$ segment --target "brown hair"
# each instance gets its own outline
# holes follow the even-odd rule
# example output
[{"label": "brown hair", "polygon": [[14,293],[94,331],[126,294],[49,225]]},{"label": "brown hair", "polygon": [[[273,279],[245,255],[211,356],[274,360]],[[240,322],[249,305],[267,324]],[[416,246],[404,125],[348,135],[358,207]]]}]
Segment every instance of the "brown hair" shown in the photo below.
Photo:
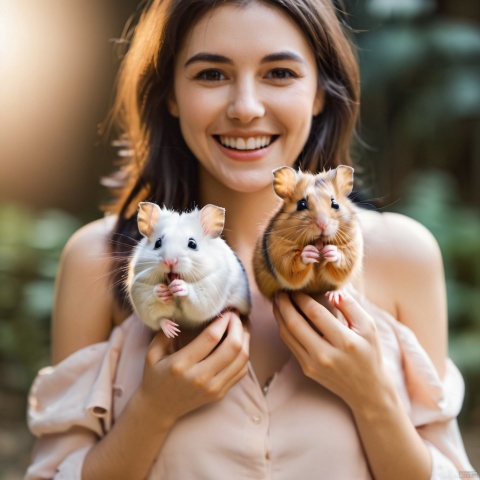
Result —
[{"label": "brown hair", "polygon": [[315,55],[318,71],[319,85],[325,92],[325,104],[322,113],[313,119],[310,135],[296,163],[302,170],[317,171],[342,164],[351,164],[349,151],[351,138],[357,121],[359,102],[359,77],[357,61],[351,44],[337,16],[337,12],[331,0],[151,0],[142,13],[136,26],[127,35],[132,39],[119,73],[116,101],[112,110],[113,123],[128,140],[129,153],[116,175],[115,193],[118,199],[108,208],[119,216],[112,241],[113,252],[124,261],[139,235],[137,231],[135,213],[139,201],[148,200],[179,210],[193,207],[198,200],[197,161],[184,142],[177,119],[168,112],[167,99],[173,87],[173,75],[175,58],[187,33],[204,14],[221,5],[232,3],[242,6],[257,1],[261,1],[283,11],[298,24],[305,35]]}]

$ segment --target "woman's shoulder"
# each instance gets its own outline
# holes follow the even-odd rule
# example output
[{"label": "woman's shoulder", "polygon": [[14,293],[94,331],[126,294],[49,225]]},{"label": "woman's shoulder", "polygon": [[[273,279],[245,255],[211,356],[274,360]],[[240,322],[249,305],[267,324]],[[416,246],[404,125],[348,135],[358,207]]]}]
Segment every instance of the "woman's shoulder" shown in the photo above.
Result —
[{"label": "woman's shoulder", "polygon": [[111,256],[109,247],[110,237],[115,221],[114,217],[106,217],[85,225],[70,238],[63,251],[61,258],[57,276],[52,322],[52,350],[54,362],[58,362],[75,351],[88,345],[106,340],[110,334],[114,322],[114,290],[111,284],[111,273],[112,267]]},{"label": "woman's shoulder", "polygon": [[108,243],[116,221],[116,216],[106,216],[93,221],[83,226],[73,234],[67,243],[64,250],[64,255],[76,256],[78,254],[86,253],[93,250],[98,251],[104,251],[108,249]]},{"label": "woman's shoulder", "polygon": [[84,274],[88,276],[89,272],[94,272],[97,276],[102,273],[107,272],[111,267],[110,256],[110,239],[115,222],[114,217],[105,217],[86,224],[74,233],[67,242],[62,253],[60,263],[60,274],[73,272],[75,275]]},{"label": "woman's shoulder", "polygon": [[424,282],[433,276],[440,276],[443,280],[443,266],[441,254],[437,241],[428,229],[418,222],[402,214],[388,212],[362,211],[359,216],[364,238],[365,248],[365,286],[373,284],[378,289],[383,292],[387,287],[390,292],[389,298],[396,304],[388,308],[389,312],[394,307],[397,319],[399,299],[394,294],[409,290],[424,287]]},{"label": "woman's shoulder", "polygon": [[402,214],[386,212],[362,211],[359,215],[365,242],[364,285],[366,296],[387,311],[413,331],[434,362],[438,370],[442,372],[446,348],[447,317],[446,306],[446,292],[442,257],[437,241],[429,230],[418,222]]},{"label": "woman's shoulder", "polygon": [[398,263],[413,263],[420,262],[424,264],[440,260],[438,244],[431,232],[423,225],[417,221],[402,214],[390,212],[361,211],[359,217],[367,247],[370,251],[374,247],[373,255],[382,255],[382,260]]}]

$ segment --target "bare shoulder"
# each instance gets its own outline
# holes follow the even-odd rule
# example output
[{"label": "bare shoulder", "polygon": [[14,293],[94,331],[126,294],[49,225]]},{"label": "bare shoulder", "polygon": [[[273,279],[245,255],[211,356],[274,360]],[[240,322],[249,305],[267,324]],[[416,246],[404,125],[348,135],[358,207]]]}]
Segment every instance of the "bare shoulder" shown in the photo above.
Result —
[{"label": "bare shoulder", "polygon": [[386,260],[394,262],[399,266],[403,265],[407,268],[414,266],[415,268],[420,264],[426,267],[442,266],[441,256],[437,241],[428,229],[418,222],[406,216],[395,213],[386,213],[368,212],[366,216],[370,216],[366,227],[364,233],[367,239],[378,249],[378,253],[386,256]]},{"label": "bare shoulder", "polygon": [[115,220],[109,217],[92,222],[83,227],[74,234],[67,243],[63,251],[57,276],[52,321],[52,356],[55,364],[77,350],[91,344],[105,340],[109,336],[113,323],[113,293],[110,280],[111,263],[109,249],[109,239]]},{"label": "bare shoulder", "polygon": [[367,296],[412,330],[432,359],[438,370],[442,374],[447,348],[447,316],[445,283],[442,256],[436,239],[425,227],[416,221],[403,215],[394,213],[362,212],[360,216],[365,242],[365,289]]},{"label": "bare shoulder", "polygon": [[108,251],[108,242],[114,226],[115,218],[109,216],[94,221],[84,226],[74,233],[65,246],[62,256],[62,260],[82,258],[85,254],[86,259],[97,253]]}]

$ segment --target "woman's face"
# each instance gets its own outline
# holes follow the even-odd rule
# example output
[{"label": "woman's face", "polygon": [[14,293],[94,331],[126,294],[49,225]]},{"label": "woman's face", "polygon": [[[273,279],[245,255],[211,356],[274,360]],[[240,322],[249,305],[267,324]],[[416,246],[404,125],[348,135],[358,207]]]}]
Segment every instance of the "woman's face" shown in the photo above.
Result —
[{"label": "woman's face", "polygon": [[241,192],[253,192],[271,185],[273,169],[286,165],[293,165],[308,137],[313,116],[322,111],[324,95],[317,87],[317,74],[314,54],[298,26],[283,12],[260,2],[255,2],[245,7],[228,4],[217,8],[200,19],[188,34],[175,63],[174,89],[169,100],[170,113],[178,117],[184,139],[206,173],[229,188]]}]

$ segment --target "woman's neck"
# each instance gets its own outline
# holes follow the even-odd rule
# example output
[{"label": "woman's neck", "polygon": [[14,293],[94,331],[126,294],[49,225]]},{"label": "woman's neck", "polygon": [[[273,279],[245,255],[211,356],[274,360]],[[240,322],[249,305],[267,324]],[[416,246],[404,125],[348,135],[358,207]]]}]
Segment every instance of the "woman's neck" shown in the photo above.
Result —
[{"label": "woman's neck", "polygon": [[258,380],[262,386],[284,365],[290,356],[290,352],[279,336],[276,322],[273,316],[271,303],[260,294],[256,285],[253,269],[253,258],[258,240],[261,236],[266,225],[272,214],[279,206],[281,202],[274,192],[272,186],[268,185],[263,189],[255,192],[245,193],[238,192],[226,187],[204,171],[200,176],[200,187],[202,205],[211,203],[226,208],[226,220],[224,232],[224,237],[241,260],[249,279],[252,302],[252,311],[250,317],[249,330],[251,335],[250,350],[250,361]]},{"label": "woman's neck", "polygon": [[211,203],[226,209],[226,218],[224,232],[224,237],[241,258],[251,256],[258,238],[272,213],[279,205],[279,200],[270,185],[259,191],[246,193],[233,190],[225,186],[201,168],[200,179],[200,193],[202,205]]}]

